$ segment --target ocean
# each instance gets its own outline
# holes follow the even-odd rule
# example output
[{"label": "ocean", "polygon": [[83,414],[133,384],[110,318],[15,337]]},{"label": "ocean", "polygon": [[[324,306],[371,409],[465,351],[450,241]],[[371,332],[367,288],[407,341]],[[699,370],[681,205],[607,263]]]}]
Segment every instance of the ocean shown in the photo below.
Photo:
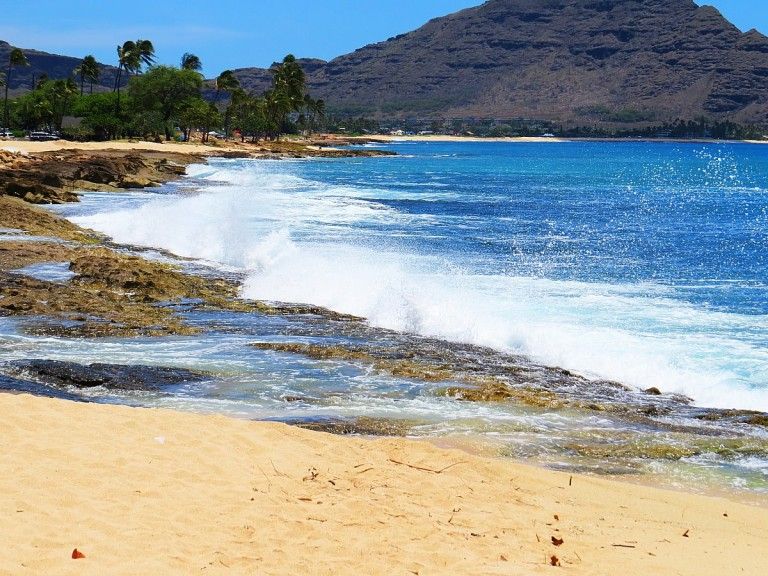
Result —
[{"label": "ocean", "polygon": [[[219,374],[208,384],[181,388],[172,394],[123,398],[101,391],[90,392],[96,399],[224,412],[244,417],[314,422],[336,418],[386,418],[410,422],[409,433],[558,467],[620,473],[657,473],[680,485],[713,473],[727,486],[768,493],[768,435],[764,429],[704,421],[697,408],[726,408],[768,411],[768,147],[737,143],[577,142],[527,143],[477,142],[395,142],[371,145],[396,152],[394,157],[296,160],[216,160],[190,167],[186,179],[154,190],[116,194],[85,194],[81,203],[54,208],[78,224],[103,232],[119,243],[145,248],[144,256],[161,259],[185,258],[184,265],[237,276],[244,298],[315,305],[366,319],[358,329],[339,321],[189,311],[188,320],[207,329],[202,336],[156,339],[73,341],[64,346],[58,338],[32,342],[5,329],[6,357],[29,356],[30,346],[39,355],[81,361],[121,361],[181,365]],[[663,415],[643,422],[599,411],[533,409],[501,403],[467,402],[434,394],[436,384],[383,373],[344,359],[330,360],[248,346],[255,341],[346,344],[374,349],[393,343],[451,350],[451,361],[470,355],[483,370],[507,357],[522,358],[533,365],[561,368],[590,382],[616,382],[626,387],[630,404],[652,386],[666,397],[691,399]],[[620,446],[630,438],[639,446],[697,446],[674,457],[641,450],[616,461],[606,451],[579,449],[583,445]],[[711,448],[711,439],[727,431],[730,449]],[[593,402],[588,384],[567,392]],[[749,449],[731,446],[732,437],[746,440]]]}]

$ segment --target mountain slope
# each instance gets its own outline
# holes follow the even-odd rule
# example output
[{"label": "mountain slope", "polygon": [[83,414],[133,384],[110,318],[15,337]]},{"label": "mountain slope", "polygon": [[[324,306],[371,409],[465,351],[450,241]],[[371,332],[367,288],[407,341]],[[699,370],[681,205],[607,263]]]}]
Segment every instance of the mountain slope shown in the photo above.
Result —
[{"label": "mountain slope", "polygon": [[[310,93],[326,100],[329,111],[384,117],[417,117],[528,118],[557,121],[567,125],[609,125],[707,117],[768,125],[768,38],[754,30],[743,34],[711,7],[699,7],[691,0],[490,0],[480,6],[432,20],[417,30],[365,47],[327,62],[313,59],[300,60],[308,75]],[[68,77],[81,59],[24,50],[33,66],[13,70],[11,89],[27,89],[43,72],[52,78]],[[235,71],[245,88],[258,94],[268,88],[271,78],[269,69],[247,68]],[[116,67],[102,66],[101,89],[112,89]],[[0,40],[0,68],[4,68],[11,47]]]},{"label": "mountain slope", "polygon": [[[81,64],[82,59],[78,58],[53,54],[25,48],[23,50],[31,66],[13,68],[9,88],[13,90],[28,90],[32,88],[32,84],[44,74],[53,79],[70,78],[74,69]],[[94,84],[94,90],[113,88],[117,67],[100,65],[101,75],[98,85]],[[0,71],[6,72],[10,52],[13,47],[5,41],[0,40]]]},{"label": "mountain slope", "polygon": [[[690,0],[491,0],[482,5],[433,20],[413,32],[370,45],[310,70],[310,90],[335,110],[389,116],[435,115],[507,118],[518,117],[547,119],[573,123],[597,121],[655,120],[706,116],[761,123],[768,121],[768,38],[753,30],[743,34],[711,7],[699,7]],[[269,76],[262,70],[250,69],[237,71],[244,84],[258,91],[264,88]]]}]

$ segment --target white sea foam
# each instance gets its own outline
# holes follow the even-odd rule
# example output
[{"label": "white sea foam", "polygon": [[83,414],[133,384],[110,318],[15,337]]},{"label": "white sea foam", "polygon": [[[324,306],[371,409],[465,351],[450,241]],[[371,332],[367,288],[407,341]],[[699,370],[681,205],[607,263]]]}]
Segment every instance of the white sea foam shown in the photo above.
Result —
[{"label": "white sea foam", "polygon": [[360,230],[362,223],[386,232],[388,225],[398,232],[411,217],[374,201],[371,189],[331,186],[297,177],[282,163],[225,162],[195,168],[190,172],[204,183],[200,193],[149,198],[139,206],[73,218],[80,224],[103,231],[120,242],[163,248],[178,254],[243,269],[248,273],[241,292],[247,298],[310,303],[365,317],[376,326],[482,345],[530,356],[538,361],[644,388],[652,386],[693,397],[699,405],[768,410],[768,351],[763,344],[768,333],[768,317],[720,313],[677,300],[673,289],[652,284],[620,285],[562,281],[518,276],[479,275],[443,258],[414,253],[402,244],[372,245],[372,233]]}]

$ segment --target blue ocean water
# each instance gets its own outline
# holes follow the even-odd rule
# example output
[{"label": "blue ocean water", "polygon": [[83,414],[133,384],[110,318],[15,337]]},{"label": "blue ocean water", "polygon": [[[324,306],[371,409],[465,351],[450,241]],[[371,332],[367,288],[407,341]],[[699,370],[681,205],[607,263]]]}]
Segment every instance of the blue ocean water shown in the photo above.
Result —
[{"label": "blue ocean water", "polygon": [[545,364],[567,368],[587,376],[612,379],[631,386],[686,394],[701,406],[768,409],[768,150],[763,145],[680,143],[423,143],[403,142],[377,146],[397,151],[397,157],[291,161],[219,160],[191,168],[188,180],[159,192],[130,194],[105,202],[100,195],[87,197],[81,205],[63,208],[76,222],[107,233],[119,242],[155,247],[246,273],[242,294],[250,298],[315,304],[366,318],[375,326],[519,353]]}]

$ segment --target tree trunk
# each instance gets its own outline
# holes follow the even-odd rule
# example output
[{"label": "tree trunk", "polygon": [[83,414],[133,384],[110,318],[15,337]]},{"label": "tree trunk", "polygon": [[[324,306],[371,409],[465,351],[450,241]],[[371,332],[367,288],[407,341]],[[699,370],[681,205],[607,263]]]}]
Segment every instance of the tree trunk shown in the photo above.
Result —
[{"label": "tree trunk", "polygon": [[11,78],[11,66],[9,62],[8,71],[6,77],[5,89],[4,108],[4,124],[6,129],[10,128],[9,122],[8,99],[8,94],[9,86]]},{"label": "tree trunk", "polygon": [[120,64],[118,68],[118,71],[115,78],[115,84],[114,82],[113,92],[117,91],[119,87],[119,84],[121,76],[122,68],[122,64]]}]

